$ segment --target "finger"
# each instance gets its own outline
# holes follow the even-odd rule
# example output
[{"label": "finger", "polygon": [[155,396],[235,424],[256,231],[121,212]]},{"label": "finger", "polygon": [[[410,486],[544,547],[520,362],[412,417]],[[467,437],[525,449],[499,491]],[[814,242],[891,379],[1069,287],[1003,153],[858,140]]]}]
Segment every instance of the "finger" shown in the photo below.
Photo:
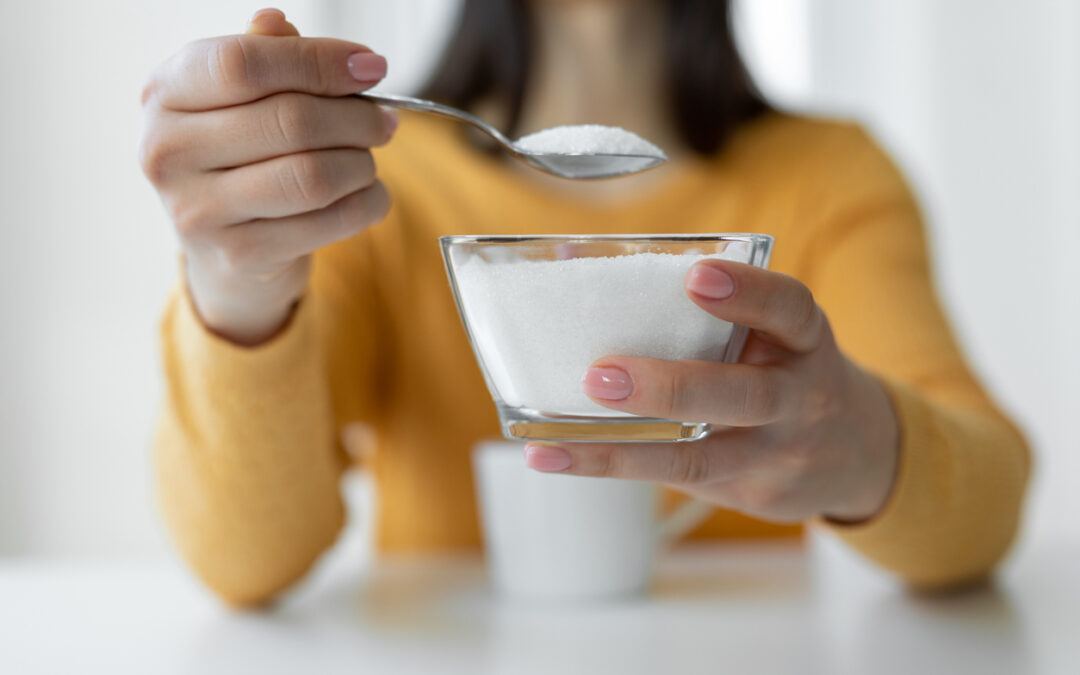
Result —
[{"label": "finger", "polygon": [[382,221],[390,208],[390,198],[384,185],[378,180],[371,185],[348,195],[327,207],[320,210],[291,217],[269,220],[257,220],[225,228],[220,244],[223,254],[233,268],[261,267],[281,262],[288,262],[339,241],[349,238]]},{"label": "finger", "polygon": [[552,444],[528,443],[525,449],[526,466],[541,472],[659,482],[684,486],[728,480],[751,471],[773,453],[755,441],[756,436],[752,430],[727,430],[714,433],[702,440],[683,443],[575,443]]},{"label": "finger", "polygon": [[206,193],[203,198],[195,201],[203,211],[192,214],[173,214],[179,220],[193,220],[197,222],[185,223],[185,229],[191,231],[241,223],[256,219],[272,219],[296,215],[325,208],[345,196],[370,185],[374,180],[375,170],[371,152],[355,149],[329,149],[293,154],[213,174],[203,189]]},{"label": "finger", "polygon": [[379,146],[388,142],[396,128],[396,117],[385,114],[381,107],[358,98],[326,98],[294,93],[282,93],[252,104],[196,113],[176,113],[165,111],[159,114],[163,121],[148,143],[166,146],[157,150],[167,169],[208,170],[233,168],[285,155],[314,150],[345,148],[365,149]]},{"label": "finger", "polygon": [[672,361],[634,357],[606,357],[595,362],[586,372],[582,382],[583,392],[605,407],[637,415],[691,422],[707,422],[718,425],[738,427],[763,425],[781,419],[795,410],[800,384],[787,372],[775,367],[702,361]]},{"label": "finger", "polygon": [[191,43],[164,64],[152,78],[144,91],[143,100],[155,99],[161,107],[189,112],[213,109],[254,101],[276,93],[291,91],[327,96],[344,96],[372,87],[386,75],[386,60],[362,45],[334,39],[247,34],[207,39]]},{"label": "finger", "polygon": [[707,312],[719,318],[746,326],[764,334],[773,341],[788,349],[798,352],[812,351],[821,343],[826,331],[825,318],[807,286],[792,277],[745,264],[719,260],[705,260],[694,265],[687,274],[685,285],[688,296]]},{"label": "finger", "polygon": [[294,25],[287,21],[283,11],[273,8],[259,9],[254,13],[245,31],[248,34],[287,36],[300,36],[299,32]]}]

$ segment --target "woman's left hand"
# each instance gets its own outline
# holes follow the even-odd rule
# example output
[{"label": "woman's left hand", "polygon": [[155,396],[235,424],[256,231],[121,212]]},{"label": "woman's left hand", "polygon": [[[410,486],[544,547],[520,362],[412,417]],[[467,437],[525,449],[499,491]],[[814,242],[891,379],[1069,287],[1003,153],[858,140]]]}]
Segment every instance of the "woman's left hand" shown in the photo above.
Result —
[{"label": "woman's left hand", "polygon": [[881,383],[850,361],[838,348],[826,318],[807,287],[792,277],[729,261],[707,260],[693,266],[685,279],[686,293],[697,305],[714,316],[752,329],[740,362],[675,361],[630,357],[602,357],[583,376],[583,389],[594,401],[608,408],[644,416],[692,422],[708,422],[720,428],[696,442],[623,444],[569,443],[558,445],[530,443],[525,450],[527,466],[540,471],[654,481],[668,484],[697,497],[771,521],[790,522],[821,516],[846,521],[868,520],[882,508],[891,490],[899,452],[899,430],[895,412]]}]

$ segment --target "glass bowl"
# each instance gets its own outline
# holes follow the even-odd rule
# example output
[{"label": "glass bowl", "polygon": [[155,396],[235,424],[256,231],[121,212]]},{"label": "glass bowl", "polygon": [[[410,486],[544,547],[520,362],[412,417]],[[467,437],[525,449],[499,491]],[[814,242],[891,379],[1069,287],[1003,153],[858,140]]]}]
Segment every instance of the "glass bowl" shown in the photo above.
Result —
[{"label": "glass bowl", "polygon": [[671,360],[696,359],[736,362],[746,338],[746,329],[711,316],[687,298],[682,284],[690,267],[700,259],[717,258],[766,267],[774,241],[767,234],[734,234],[681,235],[448,236],[440,239],[451,287],[468,336],[498,411],[505,437],[517,440],[580,441],[682,441],[699,439],[711,431],[707,423],[642,417],[604,408],[584,394],[580,380],[593,361],[609,355],[652,357]]}]

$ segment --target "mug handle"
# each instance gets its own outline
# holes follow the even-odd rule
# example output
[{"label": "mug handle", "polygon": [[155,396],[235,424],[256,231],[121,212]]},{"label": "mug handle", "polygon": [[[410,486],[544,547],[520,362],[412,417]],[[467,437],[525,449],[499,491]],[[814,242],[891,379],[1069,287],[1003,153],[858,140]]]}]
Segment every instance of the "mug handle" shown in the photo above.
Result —
[{"label": "mug handle", "polygon": [[658,536],[660,545],[665,548],[670,546],[707,519],[712,514],[716,507],[712,504],[703,500],[695,498],[690,498],[662,520],[659,526]]}]

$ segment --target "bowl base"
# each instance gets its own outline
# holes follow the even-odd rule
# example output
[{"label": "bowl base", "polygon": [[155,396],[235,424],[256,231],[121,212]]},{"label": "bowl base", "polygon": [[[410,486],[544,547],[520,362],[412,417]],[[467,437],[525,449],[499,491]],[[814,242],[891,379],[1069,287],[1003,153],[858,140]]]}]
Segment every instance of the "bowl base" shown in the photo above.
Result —
[{"label": "bowl base", "polygon": [[713,429],[708,423],[690,423],[656,418],[552,415],[530,410],[500,407],[499,413],[504,436],[511,440],[593,442],[677,442],[698,440],[705,437]]}]

